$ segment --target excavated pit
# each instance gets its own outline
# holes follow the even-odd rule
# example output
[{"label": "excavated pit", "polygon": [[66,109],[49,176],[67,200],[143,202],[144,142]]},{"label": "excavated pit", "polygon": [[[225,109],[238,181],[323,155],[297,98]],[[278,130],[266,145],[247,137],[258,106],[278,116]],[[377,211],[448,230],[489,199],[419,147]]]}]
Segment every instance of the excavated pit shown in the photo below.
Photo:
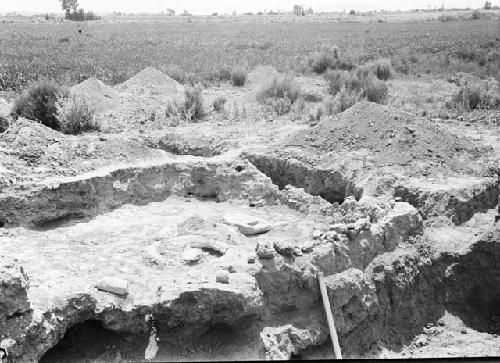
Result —
[{"label": "excavated pit", "polygon": [[338,171],[310,166],[305,163],[293,158],[286,158],[261,154],[245,154],[249,161],[259,170],[266,175],[282,190],[288,185],[304,189],[306,193],[316,196],[320,196],[328,202],[342,204],[346,197],[354,196],[358,201],[364,191],[355,185],[351,178]]},{"label": "excavated pit", "polygon": [[[16,342],[13,352],[21,361],[141,360],[151,341],[146,318],[152,315],[159,340],[156,358],[160,360],[293,359],[310,357],[328,341],[328,332],[316,279],[316,272],[323,271],[341,344],[346,357],[367,357],[382,345],[397,350],[408,343],[425,327],[436,322],[448,311],[459,316],[472,328],[487,332],[496,331],[487,324],[499,315],[500,257],[498,229],[481,239],[469,243],[470,248],[458,253],[437,250],[426,241],[422,219],[418,211],[408,203],[374,199],[359,200],[362,192],[340,173],[307,167],[301,163],[252,158],[248,160],[217,158],[209,159],[185,159],[95,173],[77,178],[65,179],[21,191],[11,190],[2,192],[0,216],[7,227],[0,236],[2,254],[22,265],[30,284],[11,283],[27,293],[31,311],[14,309],[0,325]],[[128,295],[120,297],[94,288],[96,281],[107,276],[117,276],[129,282]],[[227,217],[239,214],[268,223],[271,227],[251,236],[243,234]],[[186,249],[199,249],[200,258],[188,263],[183,259]],[[31,320],[35,322],[28,327],[20,323]],[[219,281],[219,271],[227,277]]]}]

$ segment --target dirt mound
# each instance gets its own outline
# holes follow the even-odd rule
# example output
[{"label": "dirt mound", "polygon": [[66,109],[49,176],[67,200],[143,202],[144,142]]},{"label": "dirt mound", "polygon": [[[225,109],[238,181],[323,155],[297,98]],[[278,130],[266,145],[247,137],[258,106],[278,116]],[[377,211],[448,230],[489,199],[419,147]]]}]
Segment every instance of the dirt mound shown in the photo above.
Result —
[{"label": "dirt mound", "polygon": [[77,85],[73,86],[70,90],[72,94],[80,94],[84,95],[89,98],[94,105],[98,111],[103,111],[108,110],[114,108],[117,104],[118,99],[119,95],[113,88],[109,87],[99,80],[93,77],[84,81]]},{"label": "dirt mound", "polygon": [[428,173],[432,173],[436,167],[442,167],[447,170],[464,171],[471,174],[483,173],[486,167],[471,163],[486,150],[476,147],[469,141],[445,132],[434,126],[427,120],[422,119],[394,108],[369,102],[361,102],[332,119],[326,119],[315,126],[308,132],[297,134],[286,141],[288,145],[302,146],[317,153],[363,150],[368,151],[369,158],[378,166],[398,165],[405,166],[421,166],[426,165]]},{"label": "dirt mound", "polygon": [[270,66],[258,66],[251,72],[247,75],[247,79],[249,83],[253,86],[258,86],[263,85],[271,81],[280,75],[276,70],[276,69]]},{"label": "dirt mound", "polygon": [[146,93],[154,95],[162,95],[175,96],[183,92],[183,86],[178,82],[166,74],[152,67],[148,67],[143,70],[122,84],[117,87],[118,91],[123,92],[127,92],[137,94]]}]

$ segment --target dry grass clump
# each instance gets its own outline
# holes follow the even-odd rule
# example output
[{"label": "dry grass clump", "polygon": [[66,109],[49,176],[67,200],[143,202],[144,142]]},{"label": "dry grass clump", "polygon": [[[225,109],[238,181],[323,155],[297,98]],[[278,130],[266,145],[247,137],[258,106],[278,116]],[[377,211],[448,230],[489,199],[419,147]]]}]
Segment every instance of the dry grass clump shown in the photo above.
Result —
[{"label": "dry grass clump", "polygon": [[276,78],[268,84],[261,89],[257,96],[257,100],[262,103],[269,99],[281,99],[288,98],[292,104],[296,101],[300,94],[300,87],[293,77],[289,77],[282,78]]},{"label": "dry grass clump", "polygon": [[84,132],[97,131],[100,129],[98,124],[95,120],[95,108],[89,99],[83,95],[76,94],[65,98],[61,98],[57,101],[56,106],[57,111],[56,116],[59,122],[60,131],[66,134],[71,134],[76,135]]},{"label": "dry grass clump", "polygon": [[56,103],[60,97],[67,97],[69,93],[67,89],[58,85],[55,81],[44,80],[32,84],[15,100],[12,112],[14,118],[21,116],[31,120],[35,120],[41,122],[42,124],[55,130],[60,130],[60,125],[56,115],[57,110]]},{"label": "dry grass clump", "polygon": [[223,110],[225,105],[227,101],[227,99],[223,97],[218,97],[212,102],[212,106],[215,111],[219,112]]},{"label": "dry grass clump", "polygon": [[359,78],[363,79],[367,78],[371,74],[372,74],[381,80],[387,80],[391,78],[393,74],[393,70],[391,60],[383,58],[385,59],[380,59],[366,63],[361,65],[356,68],[356,73]]},{"label": "dry grass clump", "polygon": [[315,73],[320,74],[325,72],[330,69],[335,69],[350,70],[354,68],[354,63],[349,59],[340,57],[338,47],[334,47],[329,50],[324,50],[321,52],[314,53],[309,59],[309,66]]},{"label": "dry grass clump", "polygon": [[325,109],[325,113],[329,115],[334,115],[343,112],[355,104],[363,99],[362,92],[347,88],[343,85],[342,85],[339,91],[333,96],[329,96],[326,100],[324,105]]},{"label": "dry grass clump", "polygon": [[231,81],[234,86],[241,87],[245,84],[247,79],[247,75],[244,71],[238,70],[231,72]]},{"label": "dry grass clump", "polygon": [[267,109],[279,115],[283,115],[288,113],[292,110],[292,105],[296,102],[300,94],[300,87],[293,77],[286,77],[284,78],[276,78],[271,82],[262,88],[257,95],[257,101],[265,105]]},{"label": "dry grass clump", "polygon": [[498,83],[495,79],[491,78],[487,80],[482,80],[470,78],[460,82],[458,93],[446,104],[448,108],[452,108],[469,111],[476,109],[491,109],[500,107],[500,91]]},{"label": "dry grass clump", "polygon": [[343,105],[353,105],[352,100],[359,100],[366,99],[369,101],[379,103],[384,103],[388,95],[388,88],[384,81],[379,80],[372,72],[357,71],[351,72],[335,70],[337,71],[330,70],[325,76],[327,83],[327,91],[331,96],[336,96],[342,91],[340,98],[336,102],[340,102],[342,106],[334,108],[341,111],[346,109]]},{"label": "dry grass clump", "polygon": [[206,115],[203,104],[203,92],[200,86],[194,87],[186,87],[184,97],[184,101],[182,106],[180,112],[182,118],[191,122],[195,122],[199,121],[205,117]]}]

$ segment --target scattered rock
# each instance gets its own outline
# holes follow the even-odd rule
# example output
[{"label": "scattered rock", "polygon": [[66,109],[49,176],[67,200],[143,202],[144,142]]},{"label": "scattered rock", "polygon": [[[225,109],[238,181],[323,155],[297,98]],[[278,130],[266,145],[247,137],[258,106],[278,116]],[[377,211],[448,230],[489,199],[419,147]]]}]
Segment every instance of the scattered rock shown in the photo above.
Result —
[{"label": "scattered rock", "polygon": [[284,256],[290,257],[297,254],[296,253],[297,248],[294,242],[289,240],[279,240],[281,241],[274,242],[273,246],[276,251],[280,254]]},{"label": "scattered rock", "polygon": [[203,254],[202,250],[198,248],[186,247],[183,252],[181,257],[185,262],[190,263],[196,262],[202,259],[203,258]]},{"label": "scattered rock", "polygon": [[204,237],[198,236],[197,235],[198,238],[190,243],[191,248],[206,249],[214,251],[219,254],[224,255],[227,251],[229,247],[225,242],[222,242],[211,239],[205,239]]},{"label": "scattered rock", "polygon": [[265,233],[272,229],[272,227],[270,224],[259,218],[244,214],[226,214],[223,218],[225,223],[231,225],[236,226],[241,233],[245,235],[253,235]]},{"label": "scattered rock", "polygon": [[266,242],[259,242],[257,245],[256,250],[257,256],[261,259],[272,259],[276,256],[276,252],[272,243],[268,241],[264,241]]},{"label": "scattered rock", "polygon": [[420,336],[415,342],[415,346],[417,347],[421,347],[425,346],[429,344],[429,339],[427,337],[423,336]]},{"label": "scattered rock", "polygon": [[118,295],[128,295],[128,291],[129,287],[128,281],[120,278],[114,277],[106,277],[99,281],[95,286],[99,290],[112,293]]},{"label": "scattered rock", "polygon": [[322,233],[320,230],[314,230],[312,234],[312,238],[315,239],[319,239],[321,237]]},{"label": "scattered rock", "polygon": [[463,334],[467,334],[467,332],[468,334],[467,329],[463,328],[459,331]]},{"label": "scattered rock", "polygon": [[439,326],[445,326],[446,324],[443,318],[442,318],[438,320],[437,323]]},{"label": "scattered rock", "polygon": [[216,275],[216,282],[219,283],[225,284],[229,284],[229,273],[226,271],[219,271]]}]

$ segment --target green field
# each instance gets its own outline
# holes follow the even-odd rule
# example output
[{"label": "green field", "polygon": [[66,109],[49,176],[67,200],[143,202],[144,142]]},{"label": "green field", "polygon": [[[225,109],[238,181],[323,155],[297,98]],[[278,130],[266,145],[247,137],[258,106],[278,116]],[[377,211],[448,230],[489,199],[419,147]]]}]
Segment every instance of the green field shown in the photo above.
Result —
[{"label": "green field", "polygon": [[99,22],[83,24],[73,23],[4,23],[0,24],[0,90],[19,90],[31,81],[41,78],[52,78],[63,84],[74,84],[93,75],[108,84],[120,83],[147,66],[152,66],[168,73],[188,72],[194,80],[211,80],[221,68],[249,70],[258,64],[270,64],[283,71],[292,70],[301,73],[308,72],[307,61],[312,52],[337,45],[344,56],[350,57],[357,63],[381,57],[390,57],[399,72],[411,74],[424,73],[444,77],[463,71],[480,76],[497,76],[500,65],[499,20],[435,21],[396,23],[364,23],[296,21],[291,17],[284,21],[255,21],[256,17],[241,20],[200,18],[184,19],[178,17],[154,22]]}]

